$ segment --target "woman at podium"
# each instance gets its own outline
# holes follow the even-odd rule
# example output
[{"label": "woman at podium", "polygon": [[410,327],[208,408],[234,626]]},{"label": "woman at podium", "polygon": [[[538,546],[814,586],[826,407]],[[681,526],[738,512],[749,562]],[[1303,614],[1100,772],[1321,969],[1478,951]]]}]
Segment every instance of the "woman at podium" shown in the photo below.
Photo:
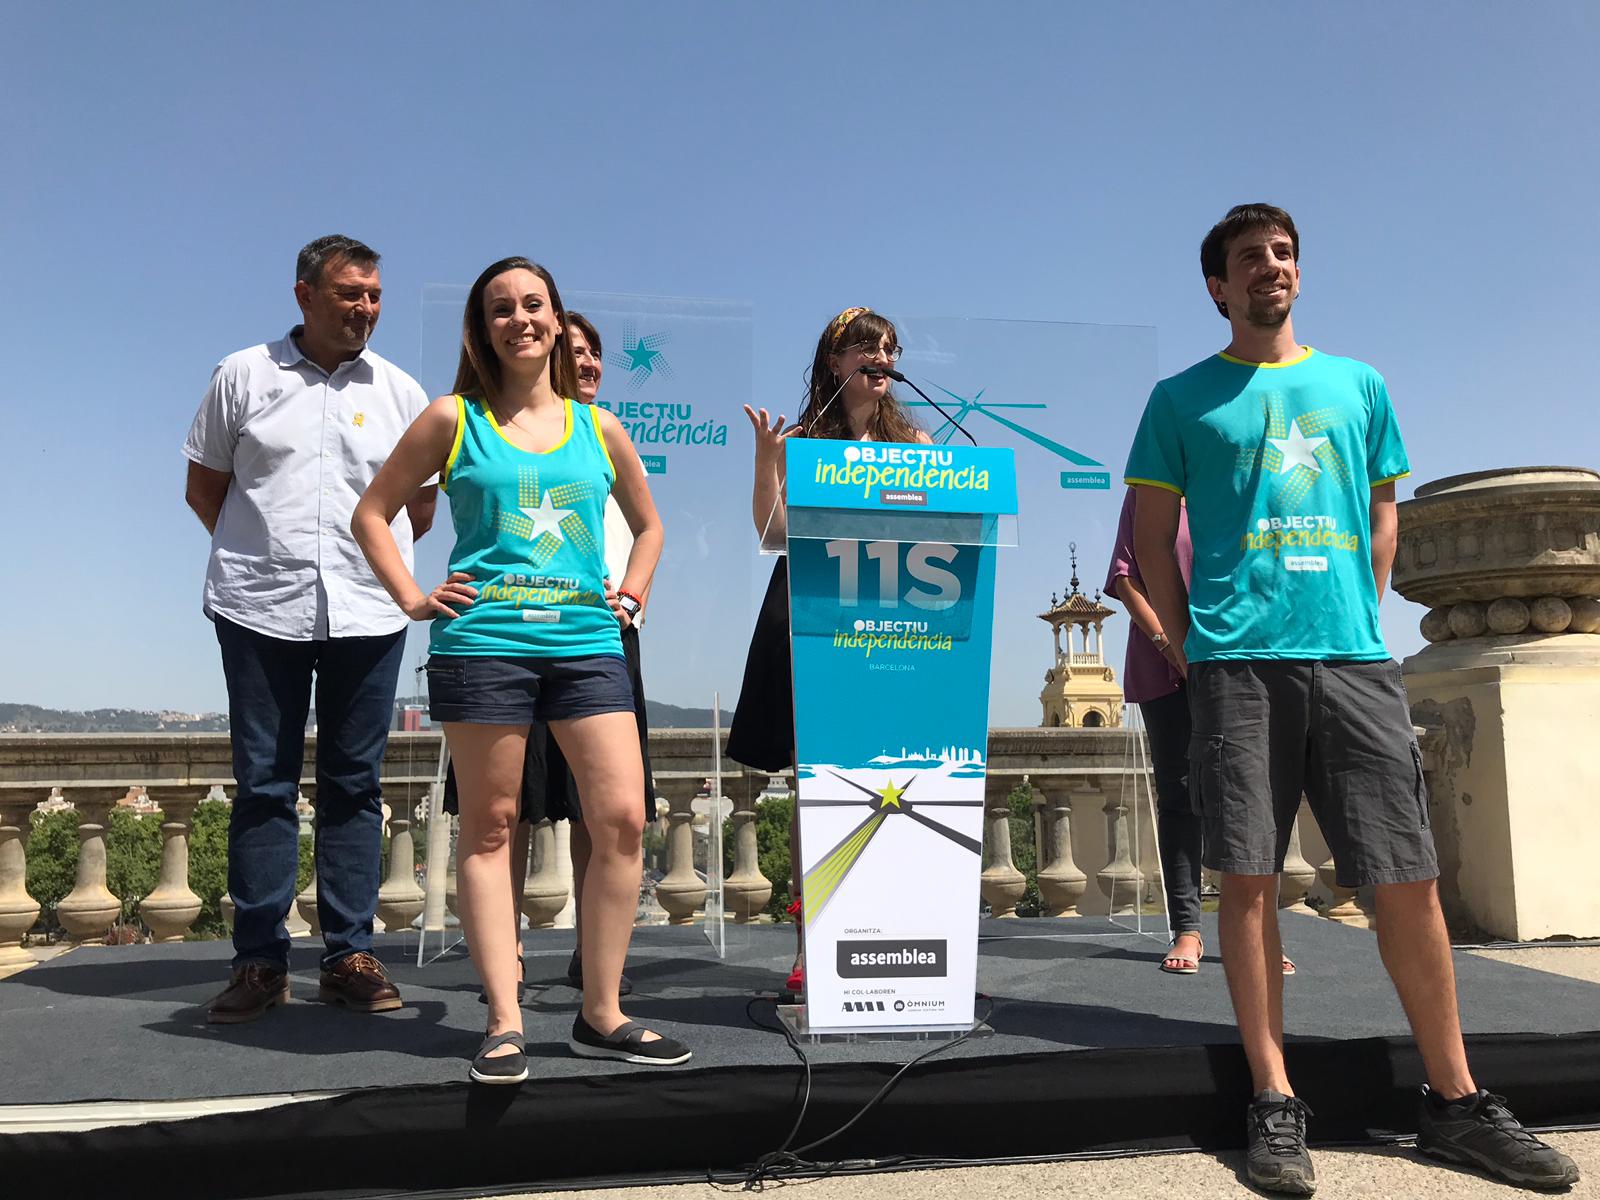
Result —
[{"label": "woman at podium", "polygon": [[[797,424],[787,427],[785,415],[743,406],[756,440],[751,514],[763,550],[782,552],[787,532],[784,477],[784,443],[791,437],[906,443],[931,443],[893,393],[887,372],[902,354],[894,323],[868,308],[852,306],[832,319],[819,337],[807,379],[806,394]],[[730,759],[768,773],[789,770],[795,763],[787,559],[781,555],[776,561],[756,622],[727,746]],[[796,916],[797,954],[785,990],[797,994],[803,986],[803,918],[798,881],[801,875],[798,813],[790,830],[791,912]]]}]

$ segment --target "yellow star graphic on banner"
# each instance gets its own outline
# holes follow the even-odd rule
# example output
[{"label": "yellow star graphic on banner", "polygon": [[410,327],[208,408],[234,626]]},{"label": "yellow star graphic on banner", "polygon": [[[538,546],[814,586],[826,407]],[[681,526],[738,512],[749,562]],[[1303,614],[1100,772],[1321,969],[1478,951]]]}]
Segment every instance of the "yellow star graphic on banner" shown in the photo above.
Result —
[{"label": "yellow star graphic on banner", "polygon": [[880,809],[891,807],[900,809],[900,801],[905,789],[896,787],[891,779],[883,789],[878,789],[877,793],[881,799]]}]

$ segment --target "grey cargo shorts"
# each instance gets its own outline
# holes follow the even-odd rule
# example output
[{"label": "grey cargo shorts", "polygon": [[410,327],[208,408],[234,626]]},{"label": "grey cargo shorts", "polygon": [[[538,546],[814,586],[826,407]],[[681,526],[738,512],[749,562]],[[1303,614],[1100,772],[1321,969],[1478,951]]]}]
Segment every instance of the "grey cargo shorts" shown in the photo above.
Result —
[{"label": "grey cargo shorts", "polygon": [[1203,819],[1204,866],[1226,874],[1263,875],[1281,872],[1293,822],[1304,793],[1332,852],[1340,887],[1428,880],[1439,874],[1420,755],[1396,661],[1205,660],[1191,665],[1188,678],[1193,731],[1190,749],[1190,792]]}]

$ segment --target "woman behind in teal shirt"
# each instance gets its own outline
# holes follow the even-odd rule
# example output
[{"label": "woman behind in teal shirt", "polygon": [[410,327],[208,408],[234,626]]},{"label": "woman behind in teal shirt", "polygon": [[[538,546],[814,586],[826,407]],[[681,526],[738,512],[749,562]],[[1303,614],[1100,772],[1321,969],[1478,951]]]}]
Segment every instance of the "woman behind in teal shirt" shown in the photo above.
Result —
[{"label": "woman behind in teal shirt", "polygon": [[[510,257],[486,268],[468,293],[455,395],[438,398],[408,430],[357,506],[352,528],[379,579],[412,619],[434,621],[428,670],[432,716],[444,725],[462,797],[458,877],[462,925],[489,1004],[487,1035],[472,1064],[471,1078],[484,1083],[516,1083],[527,1077],[515,964],[517,959],[510,859],[530,724],[546,720],[578,782],[594,852],[584,885],[581,927],[585,988],[569,1045],[578,1054],[652,1065],[679,1063],[691,1056],[682,1044],[628,1021],[619,1008],[619,983],[636,909],[642,859],[637,799],[643,788],[642,760],[619,631],[637,612],[658,560],[664,536],[638,455],[615,416],[575,402],[577,375],[560,295],[548,271],[525,259]],[[457,536],[447,580],[426,594],[405,567],[388,528],[407,496],[436,471],[449,497]],[[636,539],[623,577],[613,589],[605,581],[602,510],[613,493]]]}]

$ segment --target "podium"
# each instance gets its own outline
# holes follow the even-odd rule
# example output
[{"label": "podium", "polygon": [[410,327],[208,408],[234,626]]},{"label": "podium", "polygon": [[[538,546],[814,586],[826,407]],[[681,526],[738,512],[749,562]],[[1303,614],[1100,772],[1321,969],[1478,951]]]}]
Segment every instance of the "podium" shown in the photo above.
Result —
[{"label": "podium", "polygon": [[974,1014],[996,548],[1016,544],[1017,486],[1012,450],[797,439],[786,444],[787,529],[795,718],[805,957],[804,1014],[791,1014],[798,1033],[911,1035],[970,1030]]}]

